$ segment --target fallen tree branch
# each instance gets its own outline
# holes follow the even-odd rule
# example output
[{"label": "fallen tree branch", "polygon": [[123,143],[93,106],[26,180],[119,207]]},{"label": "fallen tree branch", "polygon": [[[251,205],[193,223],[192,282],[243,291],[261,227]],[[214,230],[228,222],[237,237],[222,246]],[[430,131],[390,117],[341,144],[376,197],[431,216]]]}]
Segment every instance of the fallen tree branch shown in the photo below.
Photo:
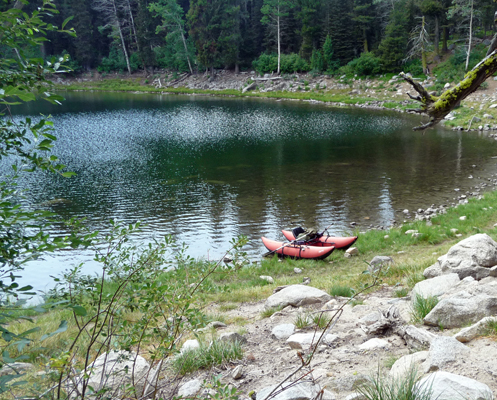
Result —
[{"label": "fallen tree branch", "polygon": [[424,130],[435,125],[442,120],[464,99],[479,88],[482,83],[497,71],[497,50],[494,50],[470,71],[465,76],[455,87],[447,90],[438,97],[429,94],[425,88],[419,83],[415,81],[409,76],[403,73],[399,75],[410,84],[419,95],[415,97],[408,94],[410,98],[420,102],[420,110],[416,112],[427,114],[430,118],[430,121],[414,128],[414,130]]}]

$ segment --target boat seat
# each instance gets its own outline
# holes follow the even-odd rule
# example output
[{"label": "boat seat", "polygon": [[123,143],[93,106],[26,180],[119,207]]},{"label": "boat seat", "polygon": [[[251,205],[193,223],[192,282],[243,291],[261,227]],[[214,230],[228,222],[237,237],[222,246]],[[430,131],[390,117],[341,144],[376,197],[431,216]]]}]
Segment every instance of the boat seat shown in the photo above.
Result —
[{"label": "boat seat", "polygon": [[306,231],[305,229],[299,226],[300,227],[293,228],[292,231],[293,234],[295,238],[296,238],[303,233],[307,232]]}]

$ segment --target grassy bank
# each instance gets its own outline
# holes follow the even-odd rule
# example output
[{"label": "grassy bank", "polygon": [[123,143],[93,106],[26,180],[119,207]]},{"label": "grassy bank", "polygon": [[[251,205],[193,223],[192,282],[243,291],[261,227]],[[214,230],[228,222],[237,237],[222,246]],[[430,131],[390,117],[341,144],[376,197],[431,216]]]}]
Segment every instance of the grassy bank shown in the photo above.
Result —
[{"label": "grassy bank", "polygon": [[[211,321],[218,320],[230,325],[230,329],[243,331],[243,325],[254,321],[241,316],[234,317],[228,312],[238,307],[240,303],[262,301],[271,295],[275,286],[301,283],[304,276],[311,278],[311,285],[334,295],[346,296],[359,291],[372,280],[371,275],[363,274],[374,255],[386,255],[394,258],[394,263],[382,272],[381,283],[394,286],[397,295],[402,298],[419,281],[424,279],[421,272],[457,242],[468,236],[478,233],[486,233],[497,239],[495,224],[497,220],[497,191],[487,192],[481,200],[474,199],[432,219],[431,223],[413,222],[384,231],[371,230],[360,235],[356,244],[360,256],[345,258],[343,252],[336,251],[327,259],[321,261],[269,258],[246,266],[226,268],[223,264],[215,265],[204,260],[178,259],[173,262],[177,267],[175,271],[164,273],[159,266],[128,280],[129,287],[122,291],[122,271],[112,280],[100,282],[96,280],[87,286],[80,286],[75,279],[71,286],[72,296],[71,309],[61,308],[69,297],[61,293],[51,298],[47,312],[36,315],[32,321],[20,320],[10,327],[18,334],[33,329],[33,322],[41,328],[28,334],[31,341],[29,346],[10,346],[10,355],[35,364],[36,370],[26,378],[37,387],[48,387],[56,382],[60,373],[71,365],[81,369],[86,359],[92,360],[103,351],[103,347],[91,348],[98,338],[114,337],[112,345],[132,349],[152,360],[173,357],[177,348],[188,338],[193,338],[192,331],[204,327]],[[211,355],[199,365],[204,368],[217,363],[216,359],[225,360],[242,357],[239,348],[223,348],[219,352]],[[172,362],[165,373],[181,373],[195,369],[197,364],[184,359],[179,366]],[[207,335],[204,341],[215,340],[215,331],[208,330],[198,336]],[[50,334],[58,329],[61,320],[66,321],[67,328],[56,335]],[[271,284],[261,279],[260,275],[270,275],[276,283]],[[110,315],[112,319],[98,321],[94,315]],[[412,228],[422,234],[415,237],[405,232]],[[150,252],[142,260],[148,263],[156,256]],[[271,315],[270,310],[257,318],[265,318]],[[302,268],[303,274],[295,274],[294,268]],[[360,305],[364,294],[353,302]],[[43,375],[37,374],[41,370],[49,371]],[[126,263],[125,270],[134,268]],[[78,305],[74,307],[74,299],[78,299]]]},{"label": "grassy bank", "polygon": [[310,100],[327,103],[331,103],[351,105],[365,105],[375,102],[382,102],[384,108],[393,109],[403,109],[412,108],[412,105],[408,106],[404,103],[404,98],[398,100],[384,95],[373,96],[349,95],[350,89],[341,89],[331,90],[311,88],[308,87],[297,92],[283,91],[260,92],[250,91],[243,94],[241,90],[229,89],[215,90],[193,89],[182,87],[175,88],[171,87],[159,88],[146,84],[142,84],[140,78],[129,78],[125,79],[114,79],[92,80],[68,84],[69,85],[55,85],[57,90],[78,91],[100,91],[107,92],[111,91],[122,92],[136,92],[166,94],[205,95],[237,97],[268,98],[277,99]]}]

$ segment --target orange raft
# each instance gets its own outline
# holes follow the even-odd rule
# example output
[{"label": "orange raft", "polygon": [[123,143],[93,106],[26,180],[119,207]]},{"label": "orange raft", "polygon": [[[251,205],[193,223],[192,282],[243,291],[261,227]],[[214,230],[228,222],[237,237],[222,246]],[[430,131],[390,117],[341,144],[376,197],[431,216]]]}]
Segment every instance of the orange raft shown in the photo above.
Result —
[{"label": "orange raft", "polygon": [[292,258],[315,259],[319,260],[325,258],[334,251],[335,247],[331,245],[322,245],[316,246],[304,244],[297,244],[280,242],[261,237],[263,243],[268,250],[282,256],[287,256]]},{"label": "orange raft", "polygon": [[[324,236],[320,237],[307,242],[308,245],[313,246],[327,247],[332,246],[337,249],[341,249],[344,250],[348,249],[351,245],[355,243],[358,237],[357,236],[349,237],[340,237]],[[287,240],[292,241],[296,239],[292,231],[281,230],[283,234]]]}]

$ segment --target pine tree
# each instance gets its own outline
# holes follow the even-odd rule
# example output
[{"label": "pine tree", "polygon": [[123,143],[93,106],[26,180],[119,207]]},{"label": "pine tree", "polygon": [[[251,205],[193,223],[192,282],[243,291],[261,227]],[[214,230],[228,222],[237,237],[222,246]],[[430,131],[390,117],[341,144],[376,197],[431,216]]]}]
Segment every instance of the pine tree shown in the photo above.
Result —
[{"label": "pine tree", "polygon": [[353,9],[353,0],[330,0],[330,34],[333,42],[335,59],[339,61],[340,65],[344,65],[353,59],[356,53],[357,45],[357,40],[354,34],[354,23],[352,19]]},{"label": "pine tree", "polygon": [[300,31],[302,42],[300,51],[300,55],[305,59],[309,59],[313,50],[319,47],[319,40],[321,32],[321,25],[320,21],[321,9],[321,0],[299,0],[300,10],[297,14],[302,24]]},{"label": "pine tree", "polygon": [[323,45],[323,51],[324,67],[327,71],[332,72],[336,70],[338,68],[339,64],[337,60],[335,59],[333,46],[331,36],[327,35],[326,39]]}]

